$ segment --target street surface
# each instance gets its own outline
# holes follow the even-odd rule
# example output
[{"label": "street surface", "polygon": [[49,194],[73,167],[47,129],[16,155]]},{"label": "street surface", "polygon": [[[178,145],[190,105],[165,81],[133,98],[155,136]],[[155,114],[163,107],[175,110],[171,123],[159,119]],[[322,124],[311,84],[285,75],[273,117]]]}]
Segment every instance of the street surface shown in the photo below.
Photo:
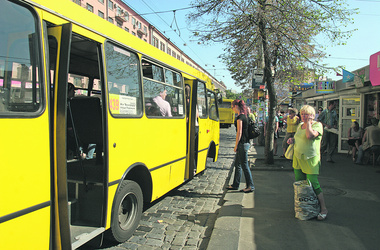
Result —
[{"label": "street surface", "polygon": [[[107,242],[104,249],[116,250],[127,249],[206,249],[217,217],[217,212],[220,208],[224,192],[224,188],[230,169],[233,159],[233,150],[235,134],[234,130],[230,129],[221,129],[221,137],[218,161],[214,163],[212,160],[208,160],[206,169],[203,174],[199,174],[192,180],[184,184],[177,189],[170,192],[162,198],[153,203],[151,207],[144,211],[140,225],[134,235],[127,242],[112,246],[113,243]],[[83,247],[83,249],[92,249],[89,247]]]},{"label": "street surface", "polygon": [[[307,221],[300,221],[294,217],[294,198],[293,188],[294,176],[291,166],[291,162],[275,156],[275,165],[266,165],[264,159],[264,147],[257,145],[251,148],[250,159],[253,178],[256,189],[254,193],[245,194],[238,191],[227,191],[223,188],[231,182],[231,166],[234,155],[233,149],[236,129],[232,128],[221,130],[219,158],[216,163],[208,162],[204,174],[197,176],[189,182],[172,191],[156,202],[144,212],[140,225],[135,234],[127,242],[116,245],[108,242],[101,248],[114,250],[131,249],[246,249],[283,249],[287,250],[304,249],[364,249],[380,249],[380,166],[353,164],[351,158],[344,154],[335,154],[335,163],[327,163],[323,160],[319,178],[329,212],[326,221],[318,221],[314,219]],[[277,143],[281,145],[284,133]],[[244,176],[240,188],[244,188]],[[277,152],[283,152],[280,145]]]}]

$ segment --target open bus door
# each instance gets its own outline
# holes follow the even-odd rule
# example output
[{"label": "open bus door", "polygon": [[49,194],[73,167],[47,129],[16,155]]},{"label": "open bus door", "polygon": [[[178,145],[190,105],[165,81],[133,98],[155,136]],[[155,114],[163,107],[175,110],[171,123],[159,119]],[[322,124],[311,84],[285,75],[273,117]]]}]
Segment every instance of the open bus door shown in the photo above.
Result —
[{"label": "open bus door", "polygon": [[[54,80],[52,86],[53,92],[51,118],[53,141],[52,141],[54,156],[54,202],[55,206],[54,213],[57,244],[61,244],[62,247],[75,249],[91,240],[94,246],[100,246],[102,241],[105,228],[106,199],[107,195],[106,172],[106,164],[104,159],[103,116],[100,98],[91,95],[91,88],[93,82],[89,83],[87,90],[88,96],[76,96],[68,98],[68,74],[74,72],[87,77],[91,80],[100,79],[100,45],[95,41],[72,32],[71,23],[48,28],[49,38],[49,46],[51,65],[55,63],[54,72]],[[83,159],[80,151],[91,143],[96,149],[94,159]],[[68,151],[73,152],[75,158]]]},{"label": "open bus door", "polygon": [[197,80],[192,81],[186,81],[191,89],[190,95],[189,116],[189,124],[187,133],[188,135],[188,148],[188,161],[186,174],[185,178],[193,179],[195,172],[203,171],[205,169],[197,169],[198,165],[200,166],[204,166],[204,164],[198,164],[198,162],[206,162],[207,153],[205,150],[207,138],[207,134],[204,130],[207,125],[207,119],[201,119],[203,118],[207,118],[207,97],[206,95],[207,91],[206,87],[204,83]]},{"label": "open bus door", "polygon": [[186,80],[185,83],[190,88],[190,92],[189,101],[187,115],[188,115],[187,120],[188,118],[187,135],[187,167],[185,173],[185,179],[192,179],[194,176],[194,171],[196,167],[196,158],[197,150],[195,149],[196,145],[195,138],[196,140],[196,133],[195,128],[197,116],[196,115],[197,90],[197,80]]},{"label": "open bus door", "polygon": [[53,43],[51,37],[55,37],[56,47],[56,59],[54,73],[54,82],[52,87],[51,120],[53,167],[53,175],[54,209],[54,229],[53,229],[55,248],[60,249],[71,249],[70,229],[69,225],[67,187],[66,162],[66,135],[67,125],[66,121],[67,99],[67,90],[68,72],[71,42],[72,25],[69,23],[54,27],[48,29],[49,40],[49,44]]}]

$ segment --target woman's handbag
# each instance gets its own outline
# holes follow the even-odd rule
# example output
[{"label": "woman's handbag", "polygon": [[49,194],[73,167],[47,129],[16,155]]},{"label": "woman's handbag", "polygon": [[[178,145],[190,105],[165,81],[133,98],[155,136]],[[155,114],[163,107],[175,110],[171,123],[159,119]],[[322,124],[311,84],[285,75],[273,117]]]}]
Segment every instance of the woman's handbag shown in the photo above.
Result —
[{"label": "woman's handbag", "polygon": [[312,218],[317,217],[320,210],[320,205],[317,197],[309,181],[310,180],[300,180],[302,181],[297,181],[293,183],[294,189],[294,201],[295,217],[301,220],[308,220]]},{"label": "woman's handbag", "polygon": [[289,144],[289,145],[285,153],[285,158],[291,160],[293,159],[294,147],[294,142],[293,144]]}]

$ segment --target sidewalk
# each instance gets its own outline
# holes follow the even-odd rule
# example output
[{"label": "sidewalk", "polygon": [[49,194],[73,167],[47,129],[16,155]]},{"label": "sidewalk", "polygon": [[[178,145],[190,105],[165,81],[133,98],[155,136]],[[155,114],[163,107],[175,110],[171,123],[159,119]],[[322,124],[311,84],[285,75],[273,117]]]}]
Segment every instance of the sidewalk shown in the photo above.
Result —
[{"label": "sidewalk", "polygon": [[[300,221],[294,217],[294,197],[293,188],[294,176],[291,165],[291,161],[275,156],[275,166],[264,165],[264,146],[253,146],[250,155],[252,173],[256,189],[254,193],[245,194],[238,191],[225,191],[224,202],[218,213],[214,228],[207,249],[213,250],[226,249],[331,249],[378,249],[380,242],[380,233],[378,229],[380,224],[380,180],[379,167],[373,167],[369,165],[360,166],[353,164],[352,159],[344,154],[335,154],[335,163],[322,162],[319,178],[329,212],[327,219],[322,222],[314,219],[307,221]],[[278,139],[278,155],[282,153],[281,143],[283,135]],[[231,168],[227,183],[232,181],[233,168]]]},{"label": "sidewalk", "polygon": [[[246,194],[238,191],[229,191],[225,193],[223,205],[220,210],[207,248],[208,250],[233,249],[255,249],[254,234],[251,225],[254,224],[254,219],[252,215],[252,210],[254,207],[254,195],[250,194]],[[255,145],[251,147],[249,155],[249,162],[257,191],[257,186],[255,180],[255,171],[292,171],[291,162],[289,160],[275,156],[275,165],[269,165],[265,164],[264,146],[259,146],[257,142]],[[281,142],[282,143],[283,136],[278,139],[278,155],[282,154]],[[226,183],[232,182],[232,177],[234,173],[234,169],[232,166],[228,178],[230,181]],[[241,185],[244,185],[244,174],[242,174]]]}]

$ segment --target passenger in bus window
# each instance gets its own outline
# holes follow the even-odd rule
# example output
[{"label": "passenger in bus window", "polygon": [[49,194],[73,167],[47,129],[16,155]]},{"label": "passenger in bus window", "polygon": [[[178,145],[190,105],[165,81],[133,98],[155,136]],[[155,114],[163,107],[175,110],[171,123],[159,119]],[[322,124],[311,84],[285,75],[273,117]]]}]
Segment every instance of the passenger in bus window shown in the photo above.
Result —
[{"label": "passenger in bus window", "polygon": [[113,86],[110,90],[109,93],[112,94],[119,94],[120,96],[120,89],[117,87]]},{"label": "passenger in bus window", "polygon": [[148,102],[147,101],[145,105],[146,107],[146,115],[149,116],[160,116],[161,114],[159,110],[159,109],[156,104],[153,105],[152,103]]},{"label": "passenger in bus window", "polygon": [[159,95],[152,99],[156,103],[160,110],[162,116],[167,117],[172,117],[171,108],[170,103],[169,102],[165,100],[167,94],[167,90],[163,89],[165,88],[163,86],[159,94]]}]

